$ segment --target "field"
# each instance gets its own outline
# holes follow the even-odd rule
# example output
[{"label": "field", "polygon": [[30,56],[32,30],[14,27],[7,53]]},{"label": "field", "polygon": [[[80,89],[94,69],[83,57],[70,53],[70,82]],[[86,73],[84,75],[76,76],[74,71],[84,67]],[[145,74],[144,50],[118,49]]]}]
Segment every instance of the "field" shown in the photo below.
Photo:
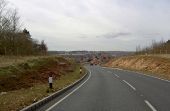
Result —
[{"label": "field", "polygon": [[[9,61],[7,66],[3,67],[0,68],[0,111],[4,111],[19,110],[26,106],[31,104],[49,95],[55,91],[57,91],[68,85],[72,83],[84,75],[85,71],[84,69],[82,74],[79,73],[79,71],[80,65],[75,63],[74,62],[70,60],[66,60],[60,57],[31,57],[31,59],[28,58],[30,57],[25,58],[14,65]],[[49,72],[53,72],[54,81],[53,85],[54,85],[53,91],[48,88],[48,80]],[[8,65],[11,64],[13,65]]]}]

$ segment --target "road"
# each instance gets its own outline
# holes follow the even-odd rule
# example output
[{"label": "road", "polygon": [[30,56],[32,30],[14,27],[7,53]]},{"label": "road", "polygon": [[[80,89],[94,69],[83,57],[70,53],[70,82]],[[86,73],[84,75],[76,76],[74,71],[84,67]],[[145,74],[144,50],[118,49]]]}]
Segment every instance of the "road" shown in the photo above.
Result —
[{"label": "road", "polygon": [[46,105],[45,105],[38,110],[42,110],[51,111],[170,111],[170,82],[147,76],[133,72],[115,69],[104,68],[99,66],[87,66],[87,68],[90,72],[87,78],[79,84],[59,97],[58,97]]}]

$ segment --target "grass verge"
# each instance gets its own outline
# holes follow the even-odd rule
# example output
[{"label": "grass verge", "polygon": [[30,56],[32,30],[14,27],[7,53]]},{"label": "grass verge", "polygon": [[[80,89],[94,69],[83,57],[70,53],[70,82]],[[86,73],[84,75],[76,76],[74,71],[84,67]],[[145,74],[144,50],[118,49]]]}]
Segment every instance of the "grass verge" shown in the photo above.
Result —
[{"label": "grass verge", "polygon": [[[0,111],[14,111],[19,110],[41,99],[49,95],[55,91],[57,91],[76,81],[78,79],[82,77],[85,73],[85,69],[83,69],[83,73],[81,75],[79,72],[80,65],[75,63],[71,65],[75,66],[73,71],[59,72],[63,74],[59,75],[61,76],[55,80],[54,79],[53,88],[54,86],[53,92],[48,92],[48,80],[46,83],[42,82],[43,83],[39,82],[35,84],[31,87],[27,88],[22,88],[18,90],[14,90],[5,92],[1,92],[0,95]],[[55,68],[54,66],[53,69]],[[58,66],[57,68],[59,68]]]},{"label": "grass verge", "polygon": [[27,62],[29,60],[39,59],[42,58],[47,58],[51,56],[0,56],[0,67],[4,67],[12,65],[14,65]]}]

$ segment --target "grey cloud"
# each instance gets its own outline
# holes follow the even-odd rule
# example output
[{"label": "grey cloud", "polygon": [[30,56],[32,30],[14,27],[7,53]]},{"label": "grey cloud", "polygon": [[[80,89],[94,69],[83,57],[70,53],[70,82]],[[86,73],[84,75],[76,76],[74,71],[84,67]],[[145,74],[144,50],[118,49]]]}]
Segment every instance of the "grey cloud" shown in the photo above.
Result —
[{"label": "grey cloud", "polygon": [[117,33],[110,33],[104,34],[100,36],[95,36],[98,38],[102,38],[100,37],[104,38],[111,39],[120,37],[132,35],[131,34],[130,32],[119,32]]},{"label": "grey cloud", "polygon": [[155,32],[152,32],[148,33],[134,33],[133,35],[137,37],[135,38],[141,38],[141,37],[145,39],[147,38],[151,39],[158,38],[168,35],[167,34]]}]

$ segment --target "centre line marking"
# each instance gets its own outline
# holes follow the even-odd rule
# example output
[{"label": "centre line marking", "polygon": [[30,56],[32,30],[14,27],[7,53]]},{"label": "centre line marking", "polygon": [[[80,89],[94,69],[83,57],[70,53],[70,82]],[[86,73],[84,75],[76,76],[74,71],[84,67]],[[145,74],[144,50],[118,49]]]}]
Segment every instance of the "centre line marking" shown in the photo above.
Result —
[{"label": "centre line marking", "polygon": [[131,85],[131,84],[124,80],[122,81],[124,82],[134,90],[136,90],[136,88]]},{"label": "centre line marking", "polygon": [[119,78],[120,77],[116,74],[114,74],[115,76]]},{"label": "centre line marking", "polygon": [[153,111],[157,111],[151,104],[149,101],[145,100],[144,101],[152,110]]},{"label": "centre line marking", "polygon": [[91,76],[91,72],[89,71],[90,72],[88,77],[84,82],[71,92],[67,95],[61,99],[53,105],[46,110],[44,111],[50,111],[51,110],[61,102],[64,100],[76,91],[81,87],[89,80]]}]

